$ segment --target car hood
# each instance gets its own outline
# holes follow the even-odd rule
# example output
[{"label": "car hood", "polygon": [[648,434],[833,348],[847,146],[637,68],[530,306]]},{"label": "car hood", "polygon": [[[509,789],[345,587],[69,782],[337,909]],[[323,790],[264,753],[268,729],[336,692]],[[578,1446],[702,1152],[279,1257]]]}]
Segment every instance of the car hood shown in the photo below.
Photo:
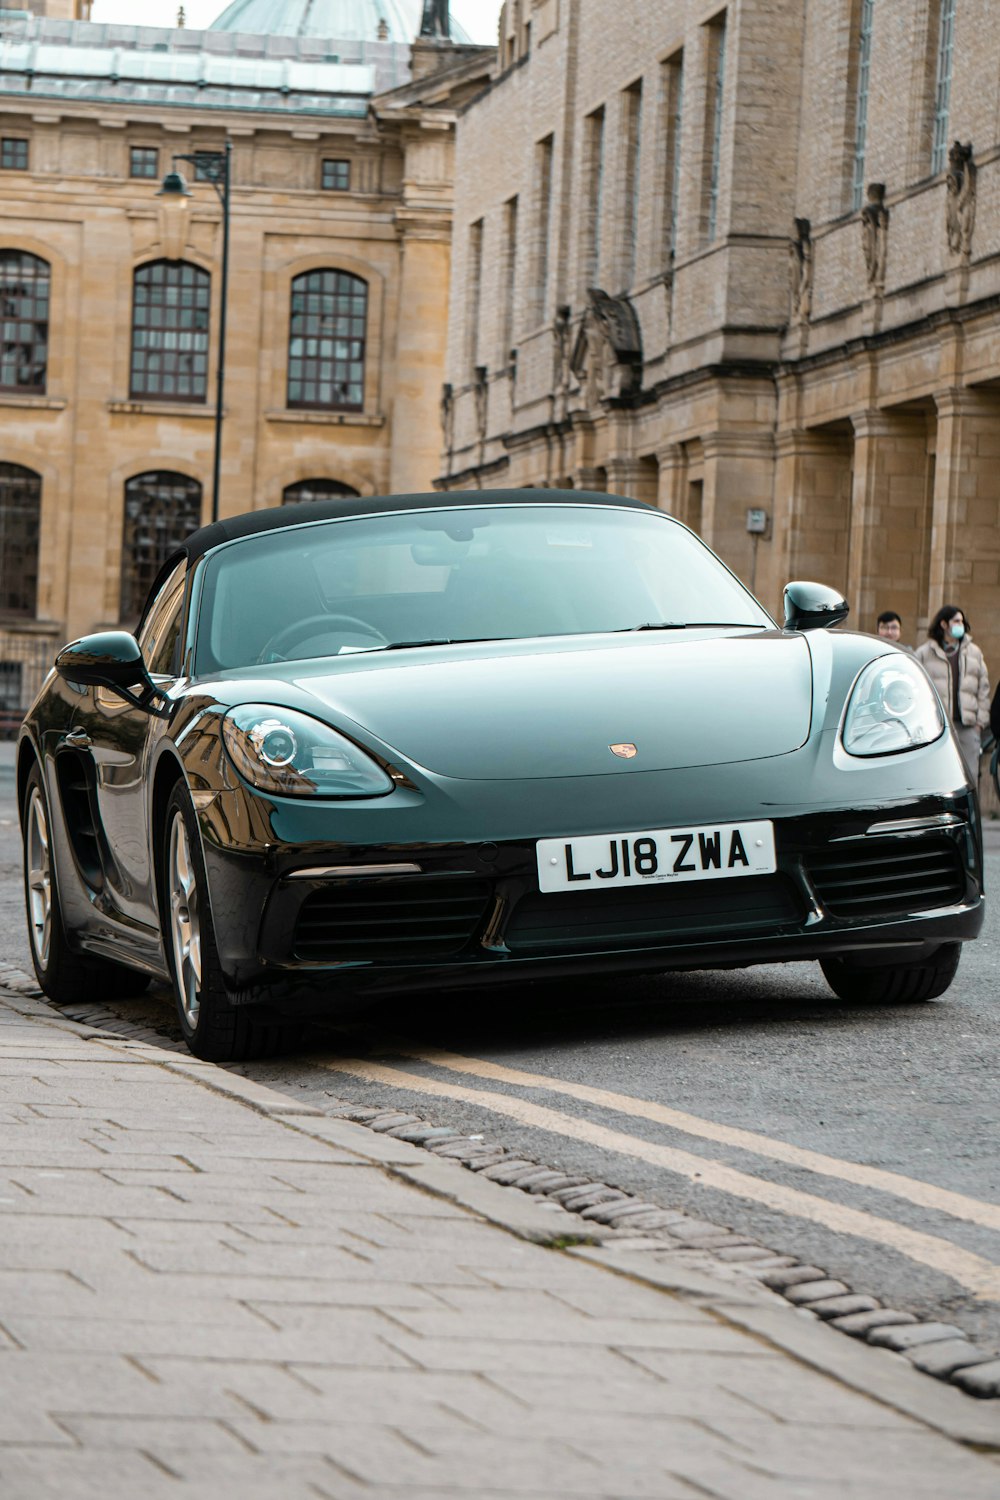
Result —
[{"label": "car hood", "polygon": [[[681,635],[554,639],[429,648],[392,655],[367,654],[295,669],[294,683],[306,709],[351,733],[352,724],[415,764],[440,775],[466,779],[518,779],[632,773],[777,757],[801,746],[809,736],[813,670],[806,640],[776,631],[724,635],[688,632]],[[611,745],[634,745],[636,756],[625,760],[610,751]]]}]

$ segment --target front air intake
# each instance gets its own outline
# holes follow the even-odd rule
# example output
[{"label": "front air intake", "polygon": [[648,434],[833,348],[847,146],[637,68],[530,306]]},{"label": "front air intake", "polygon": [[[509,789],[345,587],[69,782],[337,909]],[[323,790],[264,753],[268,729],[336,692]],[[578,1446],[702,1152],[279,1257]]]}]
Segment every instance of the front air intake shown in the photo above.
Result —
[{"label": "front air intake", "polygon": [[293,955],[306,962],[422,962],[457,956],[477,936],[492,895],[491,883],[481,880],[433,875],[386,879],[370,878],[337,881],[312,891],[302,903],[295,926]]},{"label": "front air intake", "polygon": [[965,894],[964,872],[957,847],[947,838],[929,837],[905,839],[873,839],[869,842],[848,842],[808,856],[808,871],[822,905],[833,916],[861,918],[903,914],[961,902]]},{"label": "front air intake", "polygon": [[796,929],[805,915],[798,892],[786,875],[747,876],[732,880],[649,885],[637,888],[565,893],[530,893],[518,903],[506,928],[505,941],[514,953],[544,952],[561,953],[605,948],[614,949],[678,945],[736,934]]}]

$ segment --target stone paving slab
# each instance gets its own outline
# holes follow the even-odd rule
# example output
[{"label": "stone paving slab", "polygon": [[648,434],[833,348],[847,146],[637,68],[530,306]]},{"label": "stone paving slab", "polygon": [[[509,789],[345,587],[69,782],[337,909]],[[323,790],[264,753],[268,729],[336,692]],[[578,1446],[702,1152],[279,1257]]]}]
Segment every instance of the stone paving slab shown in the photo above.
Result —
[{"label": "stone paving slab", "polygon": [[[904,1381],[925,1380],[930,1393],[915,1414],[902,1393],[882,1399],[877,1371],[898,1372],[901,1355],[849,1346],[876,1374],[859,1390],[855,1364],[839,1380],[825,1370],[822,1341],[848,1342],[758,1286],[650,1254],[648,1239],[602,1230],[591,1249],[560,1250],[569,1214],[547,1211],[527,1196],[478,1179],[469,1197],[462,1168],[348,1123],[287,1108],[263,1086],[148,1045],[83,1034],[38,1001],[0,994],[0,1089],[6,1117],[0,1154],[0,1495],[5,1500],[257,1500],[447,1500],[827,1500],[953,1496],[994,1500],[1000,1492],[1000,1402],[977,1402],[904,1369]],[[959,1422],[955,1401],[976,1416]]]}]

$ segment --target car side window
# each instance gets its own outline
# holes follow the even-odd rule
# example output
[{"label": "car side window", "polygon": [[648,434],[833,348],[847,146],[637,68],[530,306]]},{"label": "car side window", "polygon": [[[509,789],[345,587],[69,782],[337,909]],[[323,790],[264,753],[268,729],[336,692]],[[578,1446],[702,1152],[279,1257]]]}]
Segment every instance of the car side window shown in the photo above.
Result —
[{"label": "car side window", "polygon": [[139,636],[139,643],[148,671],[154,675],[175,675],[177,670],[177,650],[182,620],[187,567],[182,562],[169,576],[150,608]]}]

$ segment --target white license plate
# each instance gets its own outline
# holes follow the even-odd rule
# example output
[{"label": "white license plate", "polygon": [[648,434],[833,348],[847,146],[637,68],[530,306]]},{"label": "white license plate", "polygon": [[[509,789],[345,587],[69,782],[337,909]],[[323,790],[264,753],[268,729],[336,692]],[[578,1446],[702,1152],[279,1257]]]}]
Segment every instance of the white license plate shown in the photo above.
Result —
[{"label": "white license plate", "polygon": [[536,846],[539,885],[542,892],[587,891],[645,884],[714,880],[771,873],[776,870],[773,825],[769,820],[744,823],[655,830],[644,832],[539,840]]}]

